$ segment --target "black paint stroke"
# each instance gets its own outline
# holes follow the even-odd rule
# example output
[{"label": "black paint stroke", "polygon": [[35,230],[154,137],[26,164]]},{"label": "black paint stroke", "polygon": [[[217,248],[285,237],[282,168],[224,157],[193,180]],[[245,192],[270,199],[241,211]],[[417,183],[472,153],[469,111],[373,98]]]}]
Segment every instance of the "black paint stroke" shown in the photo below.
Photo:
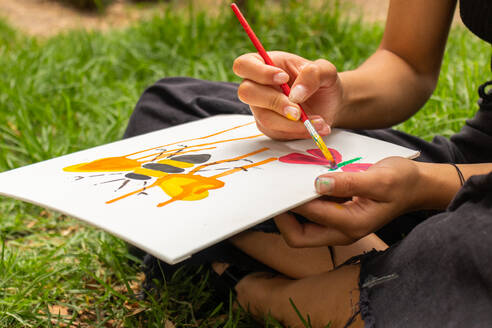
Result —
[{"label": "black paint stroke", "polygon": [[115,182],[123,180],[127,180],[124,178],[119,178],[121,179],[117,179],[103,182],[102,182],[98,184],[103,184]]},{"label": "black paint stroke", "polygon": [[115,192],[118,190],[119,190],[126,186],[130,181],[131,180],[125,180],[122,184]]},{"label": "black paint stroke", "polygon": [[146,175],[134,173],[133,172],[125,175],[126,178],[137,180],[147,180],[151,179],[151,177]]},{"label": "black paint stroke", "polygon": [[172,153],[165,157],[168,159],[182,152],[188,148],[188,146],[186,145],[179,145],[177,146],[184,147],[178,150],[173,153]]},{"label": "black paint stroke", "polygon": [[211,158],[211,154],[195,154],[193,155],[183,155],[177,156],[170,158],[172,160],[179,161],[192,164],[201,164],[206,162]]},{"label": "black paint stroke", "polygon": [[163,150],[155,156],[151,161],[150,159],[150,162],[154,162],[154,161],[162,156],[166,151],[167,150]]},{"label": "black paint stroke", "polygon": [[148,163],[143,165],[144,168],[154,170],[163,172],[168,173],[181,173],[185,171],[184,169],[165,164],[155,163]]}]

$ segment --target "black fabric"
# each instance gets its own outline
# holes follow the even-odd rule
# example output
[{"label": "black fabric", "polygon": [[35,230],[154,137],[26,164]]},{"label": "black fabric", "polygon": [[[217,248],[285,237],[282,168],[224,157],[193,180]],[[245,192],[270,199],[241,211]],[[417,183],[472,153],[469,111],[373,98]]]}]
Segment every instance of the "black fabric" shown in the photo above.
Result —
[{"label": "black fabric", "polygon": [[240,102],[237,96],[237,86],[230,83],[203,81],[182,77],[173,77],[160,80],[153,85],[147,88],[137,103],[126,130],[124,136],[126,138],[142,134],[219,114],[251,114],[248,106]]},{"label": "black fabric", "polygon": [[474,34],[486,41],[492,44],[492,1],[488,0],[460,0],[460,15],[463,22]]},{"label": "black fabric", "polygon": [[[492,44],[492,1],[488,0],[460,0],[460,15],[463,22],[474,34],[486,41]],[[492,56],[491,58],[490,67],[492,71]]]},{"label": "black fabric", "polygon": [[142,299],[146,298],[164,279],[171,280],[172,276],[183,266],[197,268],[205,264],[209,265],[213,262],[232,263],[232,265],[224,272],[224,276],[222,277],[212,271],[211,280],[220,301],[228,304],[229,296],[229,292],[232,291],[241,278],[253,272],[266,272],[274,275],[279,273],[250,257],[227,241],[223,241],[208,248],[198,253],[186,260],[175,265],[171,265],[159,260],[150,254],[146,254],[143,259],[143,270],[145,274],[145,279],[142,285],[142,292],[138,297]]},{"label": "black fabric", "polygon": [[[475,176],[469,179],[445,212],[430,216],[421,215],[421,223],[412,215],[402,216],[382,229],[390,236],[391,242],[396,243],[385,252],[371,253],[361,257],[361,274],[360,278],[361,294],[360,305],[362,317],[367,327],[413,327],[417,326],[434,327],[483,327],[492,325],[492,223],[492,173],[487,175]],[[450,138],[449,143],[458,153],[452,151],[459,163],[471,163],[492,162],[492,103],[483,103],[474,118],[467,121],[461,131]],[[399,242],[397,233],[407,236]]]},{"label": "black fabric", "polygon": [[[492,277],[490,251],[492,238],[490,205],[491,197],[492,175],[473,178],[467,182],[449,209],[442,213],[427,211],[407,214],[393,221],[378,232],[383,239],[393,245],[387,252],[367,254],[362,261],[361,288],[361,312],[367,326],[372,327],[375,321],[379,327],[440,326],[471,326],[480,326],[476,322],[492,323],[488,314],[482,310],[489,302],[492,289],[487,278]],[[178,124],[218,114],[250,114],[248,107],[237,100],[237,84],[203,81],[187,78],[169,78],[161,80],[146,90],[137,104],[124,136],[129,137]],[[492,103],[481,105],[475,117],[467,121],[461,131],[449,139],[438,136],[430,143],[405,133],[389,129],[357,132],[421,151],[418,161],[468,163],[492,162]],[[195,255],[185,263],[197,265],[214,260],[230,262],[240,265],[244,260],[231,255],[230,245],[224,242]],[[164,265],[151,256],[146,256],[148,282],[164,273],[172,274],[176,268]],[[269,232],[278,232],[271,219],[255,228]]]},{"label": "black fabric", "polygon": [[419,225],[397,245],[384,252],[370,253],[361,258],[361,274],[360,279],[361,295],[360,310],[367,327],[492,327],[492,173],[485,175],[475,176],[469,179],[445,212],[435,215]]},{"label": "black fabric", "polygon": [[472,119],[467,121],[465,125],[458,134],[453,135],[450,139],[453,144],[459,149],[464,158],[464,163],[469,163],[492,162],[492,111],[492,103],[485,103],[480,106],[480,109]]}]

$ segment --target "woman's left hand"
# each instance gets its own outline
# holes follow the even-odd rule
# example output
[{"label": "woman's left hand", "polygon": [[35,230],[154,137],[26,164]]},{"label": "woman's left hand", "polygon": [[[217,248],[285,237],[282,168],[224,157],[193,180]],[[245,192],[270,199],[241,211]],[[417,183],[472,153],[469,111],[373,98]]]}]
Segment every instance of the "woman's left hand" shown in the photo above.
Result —
[{"label": "woman's left hand", "polygon": [[321,176],[316,179],[315,185],[317,192],[324,196],[291,210],[309,219],[312,223],[299,223],[291,213],[285,213],[276,217],[275,221],[285,240],[292,247],[309,247],[350,244],[359,239],[378,229],[405,212],[418,209],[422,201],[422,185],[419,173],[419,169],[416,162],[398,157],[391,157],[377,163],[364,172],[351,173],[345,172],[330,173]]}]

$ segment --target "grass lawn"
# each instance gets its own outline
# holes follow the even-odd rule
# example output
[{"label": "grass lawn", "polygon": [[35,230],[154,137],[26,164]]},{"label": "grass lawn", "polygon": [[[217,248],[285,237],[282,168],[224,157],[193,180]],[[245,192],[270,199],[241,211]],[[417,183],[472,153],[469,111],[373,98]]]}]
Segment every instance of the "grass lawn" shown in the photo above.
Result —
[{"label": "grass lawn", "polygon": [[[179,75],[221,81],[239,81],[231,71],[233,59],[241,53],[254,51],[228,7],[224,5],[223,13],[218,16],[210,16],[191,7],[161,12],[152,20],[121,31],[100,32],[72,32],[42,40],[22,35],[0,21],[0,172],[116,140],[121,137],[136,101],[145,88],[160,78]],[[228,312],[227,307],[211,298],[212,292],[205,276],[195,272],[180,272],[168,280],[159,295],[144,301],[135,300],[133,296],[138,289],[142,276],[122,241],[78,221],[38,207],[0,197],[0,327],[62,327],[68,325],[98,327],[140,326],[144,327],[205,326],[251,327],[255,325],[246,314]],[[329,6],[323,10],[311,10],[308,1],[289,1],[284,10],[279,10],[263,1],[251,1],[247,16],[268,49],[290,51],[311,59],[322,57],[330,60],[341,70],[354,69],[375,49],[382,34],[382,25],[362,25],[360,20],[349,22],[345,17],[348,9]],[[471,117],[476,110],[476,87],[489,76],[490,48],[461,28],[455,28],[451,34],[438,88],[424,110],[397,128],[430,139],[436,134],[449,135],[459,130],[465,119]],[[190,282],[194,275],[198,283]]]}]

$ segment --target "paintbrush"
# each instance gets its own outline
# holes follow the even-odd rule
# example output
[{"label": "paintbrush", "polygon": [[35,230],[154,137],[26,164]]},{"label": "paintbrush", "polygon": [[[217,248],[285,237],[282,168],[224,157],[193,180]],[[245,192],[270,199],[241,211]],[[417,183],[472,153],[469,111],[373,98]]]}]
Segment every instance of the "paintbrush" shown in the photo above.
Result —
[{"label": "paintbrush", "polygon": [[[299,104],[301,114],[300,118],[303,123],[317,146],[321,151],[330,164],[330,169],[337,169],[337,164],[333,157],[320,135],[319,135],[307,116],[301,105]],[[275,66],[273,62],[267,53],[259,40],[235,3],[231,3],[231,7],[242,26],[260,55],[267,65]],[[282,89],[285,95],[289,96],[290,92],[290,88],[288,84],[285,83],[280,86]]]}]

